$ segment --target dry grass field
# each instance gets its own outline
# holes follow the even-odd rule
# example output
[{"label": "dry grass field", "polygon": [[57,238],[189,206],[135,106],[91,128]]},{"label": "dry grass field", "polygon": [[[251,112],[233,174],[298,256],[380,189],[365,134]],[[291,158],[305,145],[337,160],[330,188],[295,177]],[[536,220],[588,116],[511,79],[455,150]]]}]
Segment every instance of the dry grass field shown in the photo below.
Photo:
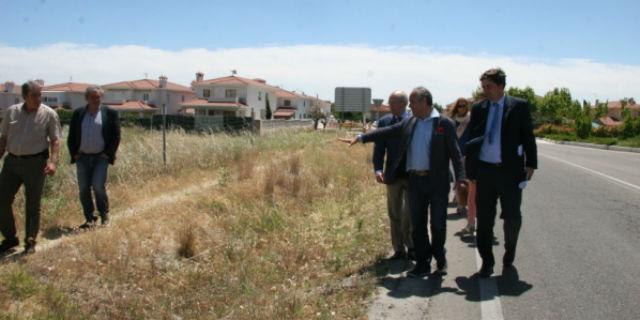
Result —
[{"label": "dry grass field", "polygon": [[[388,247],[388,231],[383,188],[374,182],[370,166],[371,145],[349,147],[334,141],[345,132],[284,132],[262,137],[247,135],[198,135],[175,131],[168,135],[168,167],[162,165],[161,136],[157,133],[128,127],[123,133],[123,140],[116,165],[110,168],[109,187],[113,219],[109,227],[82,232],[72,229],[84,221],[77,197],[74,166],[60,163],[58,174],[47,181],[39,246],[37,254],[23,258],[8,259],[0,263],[0,319],[334,319],[363,318],[375,283],[371,269]],[[22,200],[18,199],[14,207],[22,214]],[[69,158],[64,150],[61,162]]]}]

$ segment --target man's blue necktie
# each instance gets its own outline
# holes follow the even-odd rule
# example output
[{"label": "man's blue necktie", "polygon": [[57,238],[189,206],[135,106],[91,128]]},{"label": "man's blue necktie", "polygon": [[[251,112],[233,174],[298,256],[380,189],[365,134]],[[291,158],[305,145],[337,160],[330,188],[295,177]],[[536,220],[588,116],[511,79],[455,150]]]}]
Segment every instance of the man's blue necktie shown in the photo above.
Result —
[{"label": "man's blue necktie", "polygon": [[489,128],[487,133],[488,137],[489,144],[492,144],[494,136],[498,129],[497,129],[500,124],[499,113],[499,104],[495,102],[494,101],[491,105],[491,109],[493,112],[492,117],[489,121]]}]

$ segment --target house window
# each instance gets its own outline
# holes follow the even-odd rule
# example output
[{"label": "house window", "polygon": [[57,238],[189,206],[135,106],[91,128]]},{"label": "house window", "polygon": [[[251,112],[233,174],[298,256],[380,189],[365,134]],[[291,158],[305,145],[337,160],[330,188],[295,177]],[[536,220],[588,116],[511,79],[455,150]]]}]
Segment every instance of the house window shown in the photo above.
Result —
[{"label": "house window", "polygon": [[291,106],[291,101],[289,100],[284,100],[284,106]]},{"label": "house window", "polygon": [[142,100],[147,101],[149,100],[149,93],[143,93]]},{"label": "house window", "polygon": [[209,116],[214,116],[215,112],[214,110],[209,110],[208,113]]},{"label": "house window", "polygon": [[223,115],[225,119],[226,118],[234,118],[235,116],[235,112],[233,111],[224,111]]},{"label": "house window", "polygon": [[57,101],[57,97],[44,97],[44,102],[49,103],[56,103]]},{"label": "house window", "polygon": [[211,93],[210,89],[203,89],[203,97],[207,98],[210,97]]},{"label": "house window", "polygon": [[258,99],[260,102],[262,98],[262,92],[259,92]]},{"label": "house window", "polygon": [[236,89],[226,89],[225,92],[225,98],[235,98],[236,96]]},{"label": "house window", "polygon": [[185,101],[185,97],[183,94],[181,97],[181,102],[184,102]]}]

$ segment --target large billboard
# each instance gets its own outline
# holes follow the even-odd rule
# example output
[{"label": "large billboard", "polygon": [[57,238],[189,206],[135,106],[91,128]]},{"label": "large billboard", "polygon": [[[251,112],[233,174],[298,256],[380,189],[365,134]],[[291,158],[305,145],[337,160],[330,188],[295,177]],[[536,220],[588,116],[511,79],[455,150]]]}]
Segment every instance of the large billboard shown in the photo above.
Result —
[{"label": "large billboard", "polygon": [[364,87],[337,87],[335,90],[335,112],[368,112],[371,104],[371,89]]}]

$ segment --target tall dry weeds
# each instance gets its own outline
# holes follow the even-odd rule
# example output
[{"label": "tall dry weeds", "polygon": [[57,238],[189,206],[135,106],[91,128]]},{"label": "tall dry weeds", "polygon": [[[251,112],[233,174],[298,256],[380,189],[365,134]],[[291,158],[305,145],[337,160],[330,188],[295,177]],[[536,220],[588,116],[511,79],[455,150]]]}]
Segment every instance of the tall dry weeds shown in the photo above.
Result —
[{"label": "tall dry weeds", "polygon": [[[365,304],[376,280],[365,272],[384,251],[387,242],[386,217],[382,212],[383,192],[371,179],[369,166],[363,165],[371,149],[360,146],[349,149],[341,145],[326,147],[327,134],[301,133],[272,137],[225,137],[236,142],[222,141],[216,154],[208,155],[217,160],[183,159],[196,168],[168,168],[165,172],[142,168],[134,169],[147,177],[121,177],[122,181],[111,183],[111,192],[123,198],[142,202],[167,192],[193,185],[201,186],[204,179],[218,179],[218,168],[224,166],[228,171],[243,170],[233,163],[250,155],[255,164],[249,178],[226,179],[224,185],[216,184],[196,189],[185,197],[117,219],[118,209],[113,209],[113,226],[72,237],[46,252],[40,252],[20,264],[8,264],[0,267],[0,279],[21,279],[17,290],[0,282],[0,311],[13,318],[116,319],[148,318],[249,319],[362,318]],[[294,151],[299,157],[296,171],[291,171],[291,155]],[[346,287],[342,285],[344,278],[355,274],[355,281]],[[155,187],[145,187],[137,182],[144,179]],[[195,136],[194,140],[213,140],[219,138]],[[191,144],[187,135],[181,144]],[[128,203],[120,203],[118,208],[124,208]],[[23,296],[12,292],[29,292]],[[130,166],[139,160],[130,160]]]}]

